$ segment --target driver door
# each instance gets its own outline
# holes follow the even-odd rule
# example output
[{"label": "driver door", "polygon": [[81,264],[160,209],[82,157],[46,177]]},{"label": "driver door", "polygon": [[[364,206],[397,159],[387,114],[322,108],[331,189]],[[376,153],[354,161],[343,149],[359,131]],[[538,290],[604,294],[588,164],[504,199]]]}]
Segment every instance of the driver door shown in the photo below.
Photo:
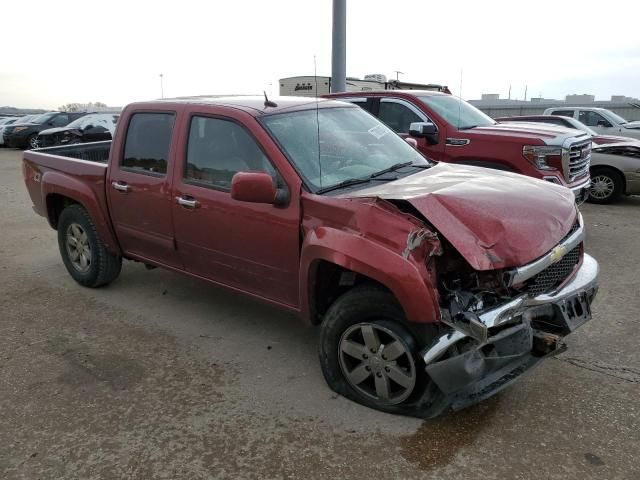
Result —
[{"label": "driver door", "polygon": [[580,110],[578,116],[578,120],[591,128],[597,132],[604,135],[618,135],[621,130],[619,127],[614,126],[611,122],[598,112],[585,110]]},{"label": "driver door", "polygon": [[287,206],[242,202],[231,198],[230,190],[233,174],[242,171],[266,171],[276,179],[280,176],[268,158],[263,147],[245,125],[233,117],[194,113],[186,124],[187,147],[176,167],[172,209],[177,247],[186,270],[209,280],[293,307],[298,306],[299,232],[300,209],[295,192]]}]

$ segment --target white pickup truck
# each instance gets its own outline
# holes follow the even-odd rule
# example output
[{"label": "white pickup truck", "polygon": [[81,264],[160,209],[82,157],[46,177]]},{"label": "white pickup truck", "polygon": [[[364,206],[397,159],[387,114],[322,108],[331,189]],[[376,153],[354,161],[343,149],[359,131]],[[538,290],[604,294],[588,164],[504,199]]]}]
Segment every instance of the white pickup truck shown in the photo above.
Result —
[{"label": "white pickup truck", "polygon": [[640,121],[628,121],[611,111],[603,108],[591,107],[553,107],[545,110],[543,115],[557,115],[574,118],[583,123],[602,135],[615,135],[640,139]]}]

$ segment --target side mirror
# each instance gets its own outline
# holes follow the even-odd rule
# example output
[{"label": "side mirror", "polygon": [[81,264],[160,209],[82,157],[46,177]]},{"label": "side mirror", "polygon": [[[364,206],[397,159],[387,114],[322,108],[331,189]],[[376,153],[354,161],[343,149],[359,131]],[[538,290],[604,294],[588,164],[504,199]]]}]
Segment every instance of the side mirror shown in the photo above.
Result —
[{"label": "side mirror", "polygon": [[410,124],[409,133],[412,137],[422,137],[426,139],[429,144],[433,145],[438,143],[438,133],[436,125],[431,122],[414,122]]},{"label": "side mirror", "polygon": [[611,127],[612,125],[607,121],[603,120],[599,120],[597,123],[597,126],[602,127]]},{"label": "side mirror", "polygon": [[287,203],[289,199],[289,195],[286,188],[277,188],[272,177],[268,173],[262,172],[238,172],[233,176],[231,184],[231,197],[235,200],[254,203],[262,203],[278,205],[282,205]]}]

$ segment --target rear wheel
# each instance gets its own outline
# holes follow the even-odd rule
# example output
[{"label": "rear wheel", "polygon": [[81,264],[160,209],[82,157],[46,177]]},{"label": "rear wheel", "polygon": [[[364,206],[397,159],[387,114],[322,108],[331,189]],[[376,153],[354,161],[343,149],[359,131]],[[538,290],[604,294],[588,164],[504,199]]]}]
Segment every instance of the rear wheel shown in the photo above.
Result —
[{"label": "rear wheel", "polygon": [[622,177],[616,170],[608,169],[599,169],[591,171],[591,183],[588,201],[592,203],[601,204],[606,204],[611,203],[620,199],[624,192],[624,181]]},{"label": "rear wheel", "polygon": [[112,282],[120,273],[122,260],[120,256],[114,255],[108,251],[98,235],[93,221],[85,209],[79,205],[70,205],[64,209],[60,216],[58,224],[58,240],[60,252],[64,263],[70,275],[80,284],[87,287],[98,287]]},{"label": "rear wheel", "polygon": [[404,312],[393,296],[388,292],[374,286],[359,286],[345,293],[331,306],[324,319],[321,328],[319,351],[322,370],[328,385],[336,392],[352,400],[372,408],[388,412],[419,416],[423,416],[440,396],[430,383],[419,354],[420,347],[405,325]]}]

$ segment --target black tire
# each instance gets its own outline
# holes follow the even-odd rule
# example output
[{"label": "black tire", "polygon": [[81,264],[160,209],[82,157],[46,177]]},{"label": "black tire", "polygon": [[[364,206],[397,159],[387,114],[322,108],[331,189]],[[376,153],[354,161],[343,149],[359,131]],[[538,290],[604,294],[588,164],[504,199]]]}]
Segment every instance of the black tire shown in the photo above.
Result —
[{"label": "black tire", "polygon": [[29,149],[38,148],[39,146],[37,143],[37,137],[38,135],[39,134],[35,133],[30,135],[27,139],[27,143],[25,149]]},{"label": "black tire", "polygon": [[[58,226],[58,244],[63,261],[67,270],[77,283],[86,287],[95,288],[108,284],[117,278],[121,270],[122,258],[109,252],[99,237],[94,224],[88,212],[80,205],[74,204],[65,208],[59,217]],[[81,230],[86,236],[86,244],[89,248],[89,254],[84,256],[89,259],[88,265],[81,271],[82,265],[74,266],[72,254],[73,247],[68,246],[69,238],[72,229]]]},{"label": "black tire", "polygon": [[610,168],[599,168],[591,170],[591,178],[592,184],[589,191],[589,196],[587,200],[591,203],[600,204],[608,204],[618,201],[624,193],[624,179],[620,173]]},{"label": "black tire", "polygon": [[[324,318],[321,327],[319,346],[319,356],[323,374],[330,388],[341,395],[363,405],[385,412],[415,416],[424,418],[439,414],[438,406],[442,396],[441,392],[430,382],[419,354],[420,347],[405,325],[404,312],[392,294],[375,286],[364,285],[356,287],[339,297],[329,309]],[[411,356],[415,370],[415,382],[407,398],[395,404],[374,399],[350,383],[341,365],[340,346],[343,336],[363,324],[371,324],[391,332],[403,342]],[[366,381],[375,383],[375,378],[371,375]]]}]

